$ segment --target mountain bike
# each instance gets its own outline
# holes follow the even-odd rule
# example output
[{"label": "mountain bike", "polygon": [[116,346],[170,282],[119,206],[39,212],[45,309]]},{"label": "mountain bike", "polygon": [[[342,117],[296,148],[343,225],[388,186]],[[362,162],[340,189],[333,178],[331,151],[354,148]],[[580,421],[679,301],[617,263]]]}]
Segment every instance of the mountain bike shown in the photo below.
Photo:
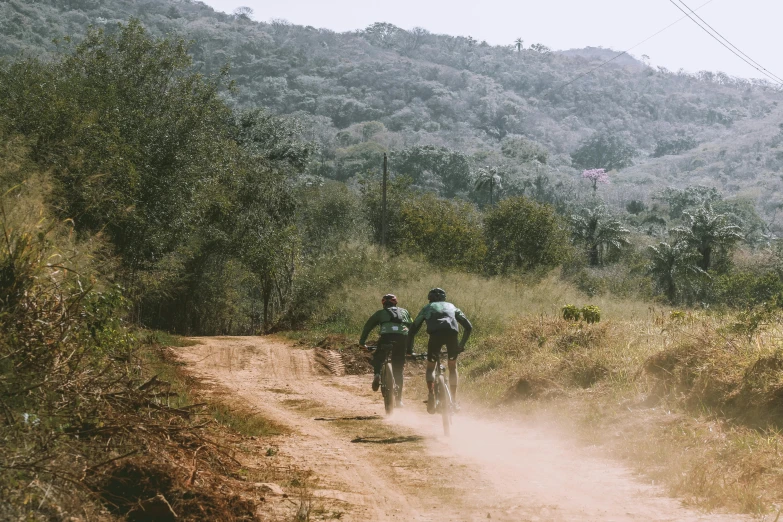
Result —
[{"label": "mountain bike", "polygon": [[[385,410],[387,415],[391,415],[394,410],[396,400],[398,400],[399,388],[395,381],[393,373],[391,358],[392,348],[389,346],[386,350],[384,362],[381,371],[381,375],[380,388],[384,401]],[[368,350],[372,351],[383,348],[376,346],[367,346]]]},{"label": "mountain bike", "polygon": [[434,390],[436,401],[436,412],[441,414],[444,432],[444,436],[450,436],[453,415],[455,410],[453,401],[450,390],[445,366],[442,362],[442,359],[447,356],[446,348],[442,348],[438,355],[438,360],[434,372],[435,381]]}]

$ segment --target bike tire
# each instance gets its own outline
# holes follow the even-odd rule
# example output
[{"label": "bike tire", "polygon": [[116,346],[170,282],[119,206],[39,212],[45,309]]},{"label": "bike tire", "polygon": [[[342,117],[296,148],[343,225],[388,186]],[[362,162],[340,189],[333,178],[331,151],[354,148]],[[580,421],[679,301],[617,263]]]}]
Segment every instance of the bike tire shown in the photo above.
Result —
[{"label": "bike tire", "polygon": [[384,367],[381,384],[384,390],[383,397],[384,395],[384,403],[386,414],[390,415],[394,412],[395,401],[394,392],[395,386],[391,363],[387,362]]},{"label": "bike tire", "polygon": [[452,411],[450,394],[444,378],[441,374],[438,378],[438,398],[440,405],[444,434],[445,436],[449,437],[451,433],[451,417]]}]

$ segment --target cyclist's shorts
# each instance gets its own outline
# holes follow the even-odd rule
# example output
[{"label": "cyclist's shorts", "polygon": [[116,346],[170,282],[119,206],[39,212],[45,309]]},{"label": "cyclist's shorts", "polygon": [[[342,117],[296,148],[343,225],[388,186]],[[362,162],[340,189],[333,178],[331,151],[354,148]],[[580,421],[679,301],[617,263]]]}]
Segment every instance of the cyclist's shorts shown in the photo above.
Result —
[{"label": "cyclist's shorts", "polygon": [[446,346],[449,360],[456,360],[460,352],[458,340],[458,333],[450,330],[446,331],[430,333],[428,347],[427,360],[431,362],[436,362],[442,346]]}]

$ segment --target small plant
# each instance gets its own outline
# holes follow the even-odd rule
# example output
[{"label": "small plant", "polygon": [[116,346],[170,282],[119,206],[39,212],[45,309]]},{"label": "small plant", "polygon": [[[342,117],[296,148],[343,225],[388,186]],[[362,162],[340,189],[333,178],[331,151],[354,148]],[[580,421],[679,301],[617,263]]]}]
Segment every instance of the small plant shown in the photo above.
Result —
[{"label": "small plant", "polygon": [[686,314],[684,311],[678,310],[672,310],[669,315],[670,320],[676,322],[683,322],[686,318]]},{"label": "small plant", "polygon": [[589,324],[597,323],[600,322],[601,317],[601,313],[600,309],[596,306],[592,305],[587,305],[581,309],[581,314],[583,319]]},{"label": "small plant", "polygon": [[564,320],[571,321],[579,321],[581,317],[581,311],[576,305],[568,304],[562,307],[562,316]]},{"label": "small plant", "polygon": [[728,326],[727,330],[733,333],[747,336],[749,340],[765,326],[774,321],[774,313],[773,308],[765,304],[758,307],[739,313],[735,321]]}]

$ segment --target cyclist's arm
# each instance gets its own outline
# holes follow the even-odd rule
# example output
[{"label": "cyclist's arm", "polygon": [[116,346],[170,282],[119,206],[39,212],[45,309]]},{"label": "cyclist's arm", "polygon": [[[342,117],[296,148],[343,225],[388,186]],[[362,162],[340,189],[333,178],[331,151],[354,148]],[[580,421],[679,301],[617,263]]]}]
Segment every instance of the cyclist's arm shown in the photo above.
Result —
[{"label": "cyclist's arm", "polygon": [[472,325],[470,322],[461,310],[457,309],[455,312],[455,317],[458,323],[462,326],[463,330],[463,334],[460,343],[460,347],[464,348],[469,338],[472,331]]},{"label": "cyclist's arm", "polygon": [[414,345],[414,341],[415,337],[422,325],[425,319],[425,314],[426,306],[418,315],[411,325],[409,330],[408,337],[408,352],[412,351]]},{"label": "cyclist's arm", "polygon": [[359,346],[364,346],[367,339],[373,329],[380,324],[380,314],[381,313],[377,312],[369,318],[364,327],[359,341]]}]

